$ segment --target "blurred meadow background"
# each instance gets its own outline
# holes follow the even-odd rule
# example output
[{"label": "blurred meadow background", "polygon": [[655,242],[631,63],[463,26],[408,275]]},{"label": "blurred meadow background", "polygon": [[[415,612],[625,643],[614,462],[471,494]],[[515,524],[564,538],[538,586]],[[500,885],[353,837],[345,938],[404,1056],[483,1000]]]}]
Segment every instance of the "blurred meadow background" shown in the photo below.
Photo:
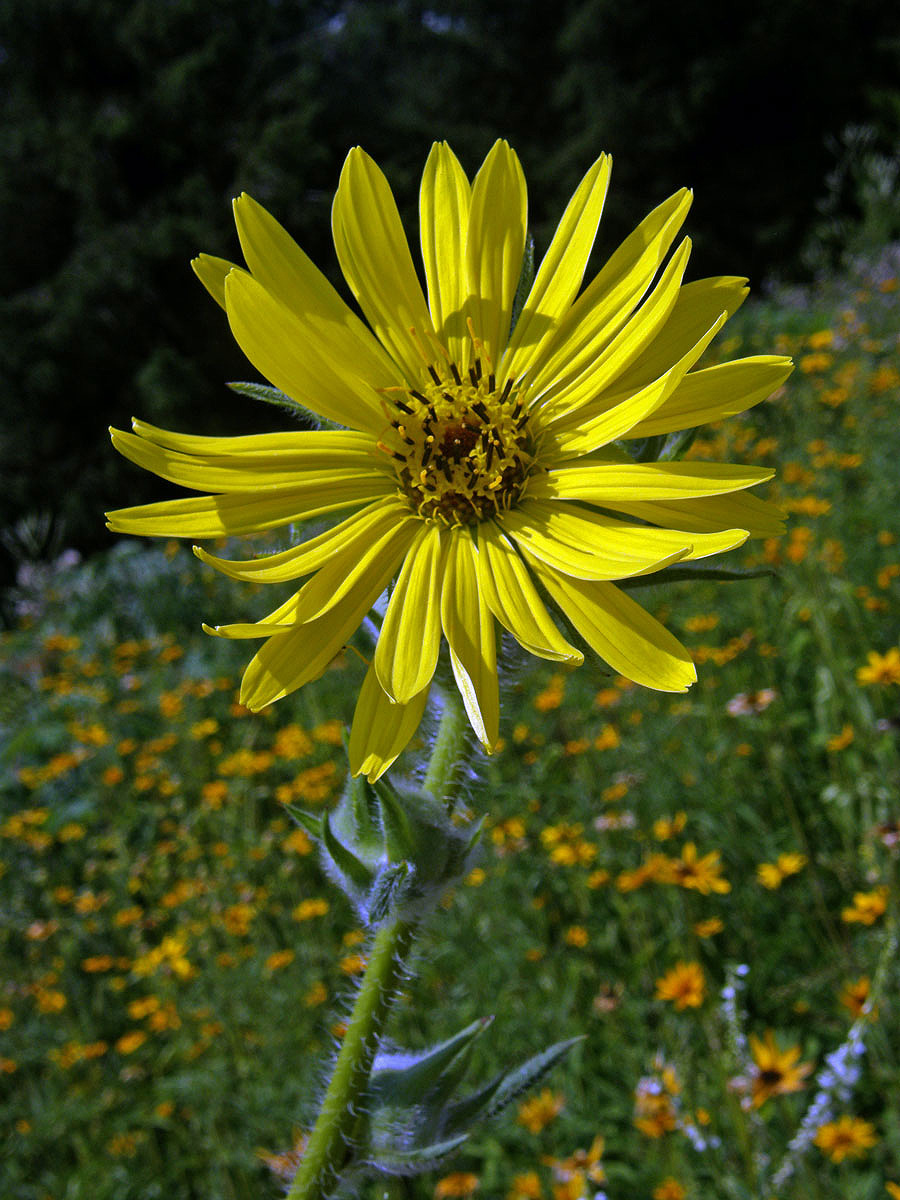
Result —
[{"label": "blurred meadow background", "polygon": [[504,668],[503,748],[476,761],[468,803],[489,816],[481,861],[434,923],[390,1032],[417,1046],[496,1013],[476,1052],[483,1074],[570,1035],[587,1038],[517,1109],[404,1194],[546,1200],[880,1200],[900,1197],[900,1018],[897,909],[900,838],[900,433],[900,18],[881,2],[765,3],[733,9],[592,0],[534,3],[331,3],[8,0],[0,5],[0,279],[2,620],[0,686],[0,1196],[18,1200],[246,1200],[279,1195],[365,960],[363,936],[285,807],[333,805],[346,778],[341,736],[363,674],[355,654],[341,656],[320,682],[253,718],[236,701],[246,647],[205,637],[199,623],[261,615],[270,597],[212,574],[179,543],[116,541],[104,531],[101,510],[170,493],[111,452],[105,430],[136,415],[181,431],[234,434],[278,427],[280,415],[226,391],[225,380],[254,378],[187,264],[197,250],[238,257],[228,200],[244,188],[271,210],[337,283],[328,216],[341,160],[359,142],[384,166],[412,231],[419,172],[432,139],[447,138],[470,172],[499,134],[524,160],[539,253],[577,180],[600,149],[616,158],[597,261],[653,206],[684,183],[695,188],[691,276],[750,274],[753,293],[706,360],[790,352],[798,369],[771,401],[698,437],[691,454],[775,467],[768,494],[790,513],[786,537],[747,545],[723,561],[774,569],[752,582],[654,584],[640,596],[693,650],[700,680],[686,697],[654,694],[606,674],[595,661],[569,674],[510,652]]}]

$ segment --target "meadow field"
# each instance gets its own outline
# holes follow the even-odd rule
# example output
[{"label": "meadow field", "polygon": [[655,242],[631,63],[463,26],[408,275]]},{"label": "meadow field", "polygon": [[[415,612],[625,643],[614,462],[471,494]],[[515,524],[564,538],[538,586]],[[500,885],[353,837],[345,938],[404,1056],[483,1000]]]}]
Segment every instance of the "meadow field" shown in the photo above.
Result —
[{"label": "meadow field", "polygon": [[[735,583],[683,582],[643,590],[640,597],[692,648],[700,680],[686,696],[651,693],[605,673],[595,660],[570,673],[511,652],[503,672],[503,746],[493,758],[477,757],[465,800],[488,817],[480,862],[432,922],[390,1032],[412,1046],[447,1036],[478,1016],[496,1016],[474,1051],[481,1077],[565,1037],[586,1037],[543,1082],[432,1176],[393,1186],[390,1195],[565,1200],[881,1200],[900,1196],[900,1026],[897,869],[900,846],[900,424],[900,250],[812,288],[755,301],[727,327],[717,354],[792,353],[798,368],[769,403],[698,436],[692,455],[775,467],[768,491],[789,513],[788,534],[731,553],[735,566],[770,566],[771,574]],[[0,1107],[3,1133],[0,1196],[14,1200],[255,1200],[279,1195],[308,1122],[368,948],[349,907],[324,877],[312,843],[285,806],[316,810],[336,802],[346,775],[342,736],[363,671],[350,650],[317,683],[254,717],[235,698],[248,646],[207,638],[199,624],[259,616],[271,600],[212,573],[181,544],[123,541],[93,560],[23,565],[0,661]],[[96,510],[128,503],[128,496],[83,496]]]}]

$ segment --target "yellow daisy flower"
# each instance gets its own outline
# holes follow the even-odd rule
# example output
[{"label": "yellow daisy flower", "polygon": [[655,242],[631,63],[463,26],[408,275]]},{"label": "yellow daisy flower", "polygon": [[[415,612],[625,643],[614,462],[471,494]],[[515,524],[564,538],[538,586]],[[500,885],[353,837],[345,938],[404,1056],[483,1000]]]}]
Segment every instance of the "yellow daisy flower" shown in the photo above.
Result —
[{"label": "yellow daisy flower", "polygon": [[253,366],[279,390],[337,428],[225,438],[182,435],[135,420],[132,433],[113,430],[114,445],[131,461],[201,495],[110,512],[110,528],[123,533],[200,539],[253,534],[339,513],[339,523],[277,554],[234,562],[197,549],[200,558],[236,579],[275,584],[308,577],[298,591],[257,624],[239,623],[208,630],[224,637],[265,639],[243,676],[241,702],[256,711],[318,677],[392,584],[374,655],[359,696],[350,743],[351,769],[377,779],[408,743],[424,710],[443,639],[471,724],[487,750],[499,739],[495,621],[535,656],[581,664],[584,654],[563,637],[545,606],[549,597],[588,646],[622,676],[657,690],[684,692],[696,676],[690,655],[668,631],[614,584],[781,531],[780,511],[744,490],[771,477],[771,470],[706,462],[636,462],[618,443],[690,428],[738,413],[764,399],[790,373],[789,359],[765,355],[693,370],[712,339],[746,295],[745,279],[721,276],[682,284],[690,250],[689,238],[664,262],[692,201],[682,189],[649,214],[582,292],[583,277],[603,208],[612,160],[601,154],[578,186],[550,243],[515,325],[511,321],[526,243],[527,199],[523,170],[510,146],[498,140],[471,184],[447,144],[435,144],[427,160],[420,190],[420,236],[428,300],[423,293],[389,185],[374,161],[357,147],[346,157],[333,207],[333,237],[343,274],[371,328],[359,320],[279,224],[246,194],[234,204],[247,270],[203,253],[193,262],[197,275],[227,313],[232,332]]},{"label": "yellow daisy flower", "polygon": [[846,1158],[863,1158],[867,1151],[877,1143],[878,1139],[874,1126],[864,1119],[844,1114],[835,1121],[826,1123],[818,1128],[814,1140],[815,1144],[834,1162],[839,1163]]},{"label": "yellow daisy flower", "polygon": [[754,1065],[752,1079],[752,1104],[755,1109],[773,1096],[792,1093],[803,1088],[806,1076],[812,1071],[812,1064],[800,1063],[801,1050],[798,1045],[786,1050],[779,1049],[772,1030],[767,1030],[763,1040],[751,1034],[749,1039]]},{"label": "yellow daisy flower", "polygon": [[699,1007],[703,1004],[706,994],[706,983],[704,973],[699,963],[679,961],[656,981],[656,999],[672,1002],[677,1010],[682,1010],[689,1007]]}]

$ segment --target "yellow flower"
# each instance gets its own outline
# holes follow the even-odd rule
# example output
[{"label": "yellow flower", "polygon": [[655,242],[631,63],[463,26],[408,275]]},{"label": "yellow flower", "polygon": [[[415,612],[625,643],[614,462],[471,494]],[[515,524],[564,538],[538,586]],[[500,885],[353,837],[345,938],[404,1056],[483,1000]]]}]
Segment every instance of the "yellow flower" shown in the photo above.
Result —
[{"label": "yellow flower", "polygon": [[[855,1019],[862,1015],[870,996],[871,982],[868,976],[861,976],[856,980],[847,983],[839,996],[839,1003],[848,1010]],[[873,1020],[877,1018],[877,1008],[872,1008],[870,1014]]]},{"label": "yellow flower", "polygon": [[853,742],[855,735],[854,727],[850,723],[845,723],[840,732],[829,737],[826,743],[826,749],[831,752],[838,752],[846,748]]},{"label": "yellow flower", "polygon": [[653,1200],[685,1200],[687,1192],[684,1186],[671,1176],[661,1182],[654,1190],[652,1194]]},{"label": "yellow flower", "polygon": [[883,885],[871,892],[858,892],[854,894],[852,905],[844,908],[842,912],[842,920],[846,923],[858,923],[871,926],[886,910],[889,891],[887,886]]},{"label": "yellow flower", "polygon": [[894,1200],[900,1200],[900,1184],[888,1181],[885,1184],[886,1191]]},{"label": "yellow flower", "polygon": [[802,1050],[797,1046],[782,1052],[775,1043],[773,1031],[768,1029],[763,1040],[751,1034],[749,1039],[754,1065],[751,1090],[753,1107],[760,1107],[769,1097],[798,1091],[803,1087],[805,1078],[812,1070],[812,1064],[797,1064]]},{"label": "yellow flower", "polygon": [[871,650],[867,655],[867,665],[857,669],[857,682],[861,684],[883,684],[900,683],[900,648],[892,647],[883,655]]},{"label": "yellow flower", "polygon": [[542,1188],[538,1173],[532,1170],[515,1176],[506,1200],[542,1200]]},{"label": "yellow flower", "polygon": [[712,936],[720,932],[724,929],[724,923],[719,917],[712,917],[696,922],[693,927],[695,933],[698,937],[707,938]]},{"label": "yellow flower", "polygon": [[454,1172],[440,1179],[435,1186],[434,1193],[435,1200],[447,1200],[451,1198],[472,1196],[479,1186],[479,1177],[471,1172]]},{"label": "yellow flower", "polygon": [[662,881],[677,884],[687,889],[696,890],[705,895],[712,893],[724,894],[730,891],[731,885],[721,875],[720,855],[717,850],[698,858],[695,843],[689,842],[684,845],[680,859],[676,858],[668,860],[661,876]]},{"label": "yellow flower", "polygon": [[555,1094],[545,1087],[539,1095],[530,1098],[519,1105],[517,1117],[517,1122],[534,1134],[540,1133],[546,1125],[554,1119],[564,1107],[564,1096],[560,1093]]},{"label": "yellow flower", "polygon": [[705,999],[706,985],[702,968],[698,962],[679,962],[656,981],[656,998],[674,1003],[676,1009],[682,1010],[688,1007],[699,1007]]},{"label": "yellow flower", "polygon": [[832,1161],[839,1163],[848,1157],[856,1158],[863,1157],[868,1149],[875,1145],[878,1139],[874,1127],[865,1120],[845,1114],[836,1121],[824,1124],[818,1130],[814,1139],[815,1143]]},{"label": "yellow flower", "polygon": [[300,902],[292,911],[292,916],[295,921],[302,922],[320,916],[324,915],[328,912],[329,908],[328,902],[321,898],[312,898]]},{"label": "yellow flower", "polygon": [[424,710],[443,637],[471,724],[488,750],[497,743],[499,714],[495,621],[532,653],[560,663],[581,664],[584,654],[564,638],[541,599],[541,588],[592,650],[628,679],[657,690],[683,692],[697,676],[690,655],[664,627],[614,584],[781,531],[781,511],[744,490],[770,478],[771,470],[706,462],[636,462],[619,443],[686,429],[744,411],[774,390],[790,373],[789,359],[764,355],[692,371],[717,331],[745,297],[744,280],[720,276],[681,286],[691,244],[686,238],[663,265],[692,200],[685,188],[651,212],[579,295],[606,194],[611,162],[604,154],[589,168],[562,217],[514,327],[511,322],[526,241],[527,197],[521,165],[506,142],[497,141],[471,184],[446,143],[432,147],[419,192],[426,302],[389,185],[374,161],[357,147],[346,158],[333,208],[334,241],[342,271],[372,330],[365,327],[277,222],[246,194],[234,202],[238,232],[249,270],[204,254],[194,261],[195,272],[226,313],[233,333],[252,365],[293,401],[339,427],[228,438],[191,437],[135,421],[133,433],[113,431],[113,443],[128,459],[200,495],[112,512],[110,528],[124,533],[199,538],[254,534],[340,513],[336,526],[272,556],[233,562],[197,549],[199,557],[232,577],[262,583],[308,581],[260,622],[217,626],[219,636],[266,639],[244,674],[241,703],[256,711],[320,676],[393,581],[374,655],[359,696],[349,745],[352,770],[376,779],[410,741]]}]

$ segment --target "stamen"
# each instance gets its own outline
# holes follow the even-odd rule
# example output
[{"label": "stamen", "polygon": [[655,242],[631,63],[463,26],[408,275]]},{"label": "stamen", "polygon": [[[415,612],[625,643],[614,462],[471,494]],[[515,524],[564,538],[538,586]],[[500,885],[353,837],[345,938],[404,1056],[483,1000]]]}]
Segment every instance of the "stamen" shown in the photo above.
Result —
[{"label": "stamen", "polygon": [[436,385],[440,386],[442,381],[435,368],[432,364],[429,364],[427,369],[431,377]]},{"label": "stamen", "polygon": [[508,399],[510,393],[514,385],[514,381],[512,378],[508,378],[504,386],[500,399],[501,403],[505,403]]},{"label": "stamen", "polygon": [[462,381],[456,362],[450,361],[449,365],[451,373],[457,386],[461,385]]}]

